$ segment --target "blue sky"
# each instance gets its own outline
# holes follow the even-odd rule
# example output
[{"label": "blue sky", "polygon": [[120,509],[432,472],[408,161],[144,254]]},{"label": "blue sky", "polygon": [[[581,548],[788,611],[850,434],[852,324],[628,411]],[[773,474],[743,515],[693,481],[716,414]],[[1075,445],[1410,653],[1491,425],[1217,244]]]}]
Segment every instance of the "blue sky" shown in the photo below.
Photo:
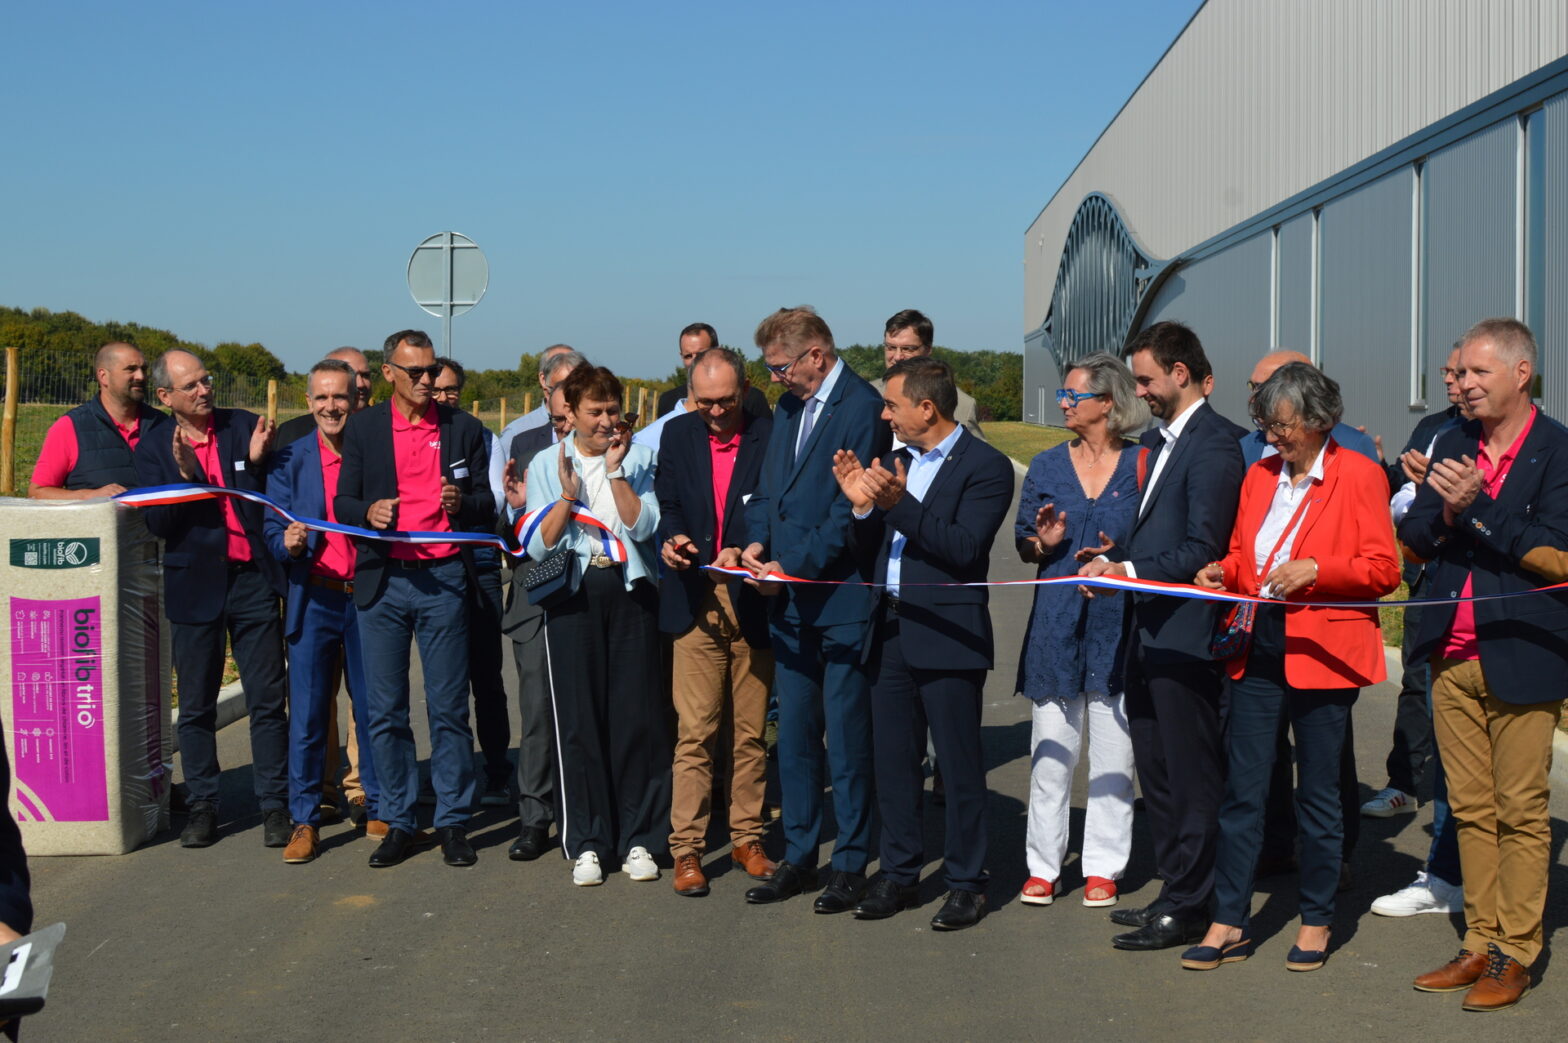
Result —
[{"label": "blue sky", "polygon": [[778,5],[583,3],[95,3],[8,4],[1,187],[7,248],[0,250],[0,304],[146,323],[201,342],[260,341],[296,370],[340,343],[373,348],[391,330],[422,325],[439,338],[440,321],[414,306],[404,283],[408,254],[425,236],[451,228],[477,240],[491,263],[488,295],[454,324],[454,354],[472,368],[514,366],[519,353],[563,340],[632,377],[672,370],[679,327],[701,319],[748,352],[757,320],[780,305],[815,304],[842,343],[877,341],[891,312],[917,306],[934,318],[938,342],[955,348],[1019,350],[1022,339],[1022,233],[1192,13],[1196,0],[950,4],[849,2]]}]

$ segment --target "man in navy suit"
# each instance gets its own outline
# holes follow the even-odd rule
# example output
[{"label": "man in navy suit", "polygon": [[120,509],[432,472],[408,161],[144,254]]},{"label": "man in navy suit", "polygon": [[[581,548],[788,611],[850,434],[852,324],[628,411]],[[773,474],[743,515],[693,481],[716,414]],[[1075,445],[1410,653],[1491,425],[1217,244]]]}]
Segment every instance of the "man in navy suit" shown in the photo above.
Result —
[{"label": "man in navy suit", "polygon": [[[408,665],[411,639],[419,642],[431,743],[431,777],[436,797],[434,824],[446,864],[469,867],[478,859],[467,837],[467,823],[478,793],[468,712],[467,617],[478,583],[472,550],[459,544],[390,542],[365,539],[357,545],[354,594],[366,671],[371,745],[381,787],[380,811],[389,831],[369,860],[373,869],[398,865],[426,841],[414,824],[420,777],[409,713]],[[341,523],[380,530],[428,532],[491,531],[497,508],[488,481],[489,432],[473,416],[433,401],[434,378],[441,369],[427,334],[406,329],[387,337],[383,377],[393,385],[392,398],[354,414],[346,425],[335,510]]]},{"label": "man in navy suit", "polygon": [[[143,509],[148,529],[164,540],[164,609],[171,625],[174,665],[180,691],[177,733],[188,795],[188,820],[179,840],[184,847],[205,847],[216,841],[220,774],[216,748],[216,701],[222,678],[226,632],[245,690],[251,736],[253,785],[263,816],[265,847],[284,847],[289,841],[286,696],[278,599],[283,590],[282,569],[267,551],[261,537],[261,507],[246,501],[226,497]],[[138,481],[144,487],[188,482],[259,491],[274,429],[266,420],[244,410],[215,409],[212,381],[199,357],[179,349],[164,352],[147,375],[161,403],[172,412],[174,423],[160,426],[138,442],[135,459]]]},{"label": "man in navy suit", "polygon": [[764,737],[768,698],[774,672],[764,599],[746,584],[700,569],[708,563],[737,567],[745,542],[745,502],[757,486],[773,425],[769,415],[751,416],[744,405],[748,385],[743,358],[728,348],[709,348],[690,362],[689,375],[693,411],[673,418],[663,431],[655,487],[660,506],[661,557],[666,569],[660,583],[660,629],[673,637],[673,701],[679,722],[673,769],[670,848],[675,861],[674,890],[687,897],[708,894],[708,882],[702,870],[714,788],[715,745],[725,719],[731,722],[732,745],[729,754],[729,822],[734,864],[755,879],[768,879],[777,868],[762,849],[766,756]]},{"label": "man in navy suit", "polygon": [[[1125,676],[1127,714],[1162,887],[1158,899],[1143,909],[1116,909],[1112,921],[1137,929],[1116,936],[1112,944],[1121,949],[1158,949],[1198,941],[1206,929],[1212,884],[1223,761],[1219,712],[1222,672],[1208,651],[1219,616],[1215,603],[1157,595],[1134,595],[1128,619]],[[1138,517],[1127,543],[1084,565],[1083,575],[1117,575],[1185,584],[1228,548],[1243,472],[1242,454],[1230,426],[1207,404],[1202,390],[1212,370],[1196,335],[1184,325],[1166,320],[1143,330],[1129,346],[1130,364],[1141,396],[1157,419],[1159,443],[1152,452]]]},{"label": "man in navy suit", "polygon": [[882,402],[873,389],[837,357],[831,331],[815,311],[805,306],[776,312],[761,323],[754,338],[773,379],[789,391],[778,404],[758,489],[746,507],[747,539],[741,564],[759,576],[776,570],[799,578],[848,581],[845,585],[779,585],[770,618],[779,714],[778,750],[786,855],[768,881],[746,892],[749,903],[776,903],[815,886],[823,820],[824,735],[838,831],[829,883],[813,905],[818,913],[850,911],[864,892],[872,831],[872,767],[868,681],[862,661],[862,640],[874,598],[869,587],[857,585],[870,579],[869,554],[855,544],[853,512],[832,477],[835,453],[848,449],[864,461],[880,456],[890,445],[890,432],[880,417]]},{"label": "man in navy suit", "polygon": [[[289,799],[293,830],[282,859],[293,865],[312,861],[318,853],[323,797],[323,767],[328,744],[336,739],[328,729],[341,661],[357,730],[368,735],[363,660],[353,597],[355,551],[351,537],[307,529],[301,522],[286,523],[280,515],[268,511],[263,522],[268,550],[287,568],[288,584],[284,630],[289,652]],[[356,405],[353,367],[347,362],[331,358],[313,365],[307,377],[307,400],[317,433],[293,441],[276,455],[266,483],[269,499],[299,517],[337,521],[333,507],[340,473],[343,430]],[[378,813],[379,791],[369,744],[360,751],[357,769],[367,799],[366,835],[380,838],[387,830]]]},{"label": "man in navy suit", "polygon": [[[1468,989],[1462,1007],[1476,1012],[1501,1009],[1519,1001],[1530,982],[1530,968],[1544,948],[1543,914],[1552,857],[1549,803],[1553,736],[1562,712],[1561,678],[1568,669],[1568,595],[1558,594],[1426,606],[1410,654],[1431,657],[1434,729],[1459,841],[1466,929],[1460,952],[1447,964],[1414,980],[1418,991],[1445,992]],[[1424,482],[1397,532],[1412,554],[1426,561],[1431,596],[1453,598],[1524,592],[1568,577],[1568,433],[1530,402],[1538,355],[1534,337],[1525,325],[1509,317],[1478,322],[1464,337],[1458,363],[1459,383],[1472,419],[1439,435]]]},{"label": "man in navy suit", "polygon": [[985,825],[986,781],[981,746],[981,697],[985,676],[995,663],[987,588],[957,586],[986,581],[992,540],[1008,514],[1015,476],[1008,458],[956,422],[957,389],[950,366],[938,359],[917,356],[897,363],[886,372],[883,415],[904,447],[868,470],[849,452],[839,454],[835,469],[840,488],[852,505],[864,543],[878,546],[875,576],[882,594],[872,617],[865,651],[873,673],[871,696],[882,874],[854,909],[857,919],[883,919],[914,903],[924,856],[922,813],[923,761],[928,726],[946,782],[944,872],[950,893],[931,923],[936,930],[957,930],[978,923],[985,906],[987,836]]}]

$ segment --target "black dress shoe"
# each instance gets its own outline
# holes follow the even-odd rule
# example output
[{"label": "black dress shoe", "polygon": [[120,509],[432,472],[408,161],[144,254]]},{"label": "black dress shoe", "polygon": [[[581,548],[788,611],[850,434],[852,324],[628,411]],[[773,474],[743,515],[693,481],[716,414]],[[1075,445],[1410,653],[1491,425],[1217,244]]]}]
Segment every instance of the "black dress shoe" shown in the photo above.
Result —
[{"label": "black dress shoe", "polygon": [[385,868],[398,865],[419,849],[422,845],[418,843],[415,834],[396,828],[391,828],[385,837],[370,856],[368,865],[372,868]]},{"label": "black dress shoe", "polygon": [[901,885],[884,876],[873,882],[852,911],[856,919],[873,920],[889,918],[901,910],[911,908],[918,904],[918,885]]},{"label": "black dress shoe", "polygon": [[1207,930],[1207,921],[1180,919],[1171,915],[1162,913],[1149,923],[1135,931],[1117,935],[1113,939],[1113,945],[1116,949],[1142,951],[1163,949],[1182,945],[1190,945],[1201,941]]},{"label": "black dress shoe", "polygon": [[468,839],[466,828],[459,826],[439,827],[435,832],[441,847],[444,863],[449,866],[462,867],[473,866],[477,861],[477,855]]},{"label": "black dress shoe", "polygon": [[531,861],[540,857],[549,846],[547,829],[540,827],[522,827],[519,838],[508,848],[508,858],[514,861]]},{"label": "black dress shoe", "polygon": [[1120,925],[1137,928],[1145,926],[1164,912],[1165,908],[1157,900],[1148,906],[1139,908],[1117,908],[1108,915],[1111,921]]},{"label": "black dress shoe", "polygon": [[851,910],[866,892],[867,880],[863,875],[844,871],[833,871],[825,889],[816,899],[813,906],[814,912],[821,914],[836,914]]},{"label": "black dress shoe", "polygon": [[943,905],[931,921],[931,927],[936,930],[945,931],[960,930],[974,925],[982,918],[986,900],[983,894],[975,892],[955,889],[949,892]]},{"label": "black dress shoe", "polygon": [[816,867],[796,866],[786,861],[779,863],[773,874],[765,882],[749,889],[745,894],[746,901],[751,904],[768,904],[785,900],[808,889],[817,887],[818,877]]},{"label": "black dress shoe", "polygon": [[279,808],[264,813],[263,826],[263,843],[266,848],[282,848],[287,846],[292,835],[293,825],[287,812]]},{"label": "black dress shoe", "polygon": [[188,848],[198,848],[212,845],[217,838],[217,807],[211,802],[198,800],[190,806],[186,825],[180,836],[180,846]]}]

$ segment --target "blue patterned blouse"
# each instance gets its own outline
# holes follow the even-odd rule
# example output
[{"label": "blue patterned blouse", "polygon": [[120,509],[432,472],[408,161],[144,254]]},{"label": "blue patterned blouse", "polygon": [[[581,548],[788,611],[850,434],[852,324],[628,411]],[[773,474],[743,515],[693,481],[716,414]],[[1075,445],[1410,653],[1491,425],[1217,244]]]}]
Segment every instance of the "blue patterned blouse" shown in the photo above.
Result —
[{"label": "blue patterned blouse", "polygon": [[[1073,585],[1037,586],[1019,667],[1017,691],[1035,701],[1075,699],[1082,693],[1118,694],[1122,689],[1121,638],[1126,595],[1102,592],[1096,599],[1084,598]],[[1034,534],[1034,519],[1040,507],[1049,502],[1066,514],[1067,527],[1063,540],[1037,569],[1039,578],[1076,574],[1081,566],[1073,557],[1079,548],[1100,545],[1099,532],[1124,545],[1136,520],[1139,501],[1137,470],[1138,445],[1128,442],[1119,456],[1111,478],[1098,499],[1088,499],[1073,467],[1066,442],[1040,453],[1032,460],[1022,488],[1015,526],[1015,539],[1021,542]]]}]

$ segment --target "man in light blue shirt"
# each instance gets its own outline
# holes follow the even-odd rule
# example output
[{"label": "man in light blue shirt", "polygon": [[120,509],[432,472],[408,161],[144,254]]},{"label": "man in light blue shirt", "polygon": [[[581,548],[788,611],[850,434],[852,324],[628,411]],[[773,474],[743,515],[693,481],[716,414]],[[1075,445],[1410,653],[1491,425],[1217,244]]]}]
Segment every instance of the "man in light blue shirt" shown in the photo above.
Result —
[{"label": "man in light blue shirt", "polygon": [[491,454],[490,475],[491,488],[497,490],[504,488],[503,469],[514,438],[524,431],[550,424],[549,402],[551,389],[562,381],[578,365],[586,362],[585,357],[566,344],[555,344],[546,348],[539,356],[538,378],[542,393],[540,405],[509,423],[500,433],[499,440],[503,452]]}]

